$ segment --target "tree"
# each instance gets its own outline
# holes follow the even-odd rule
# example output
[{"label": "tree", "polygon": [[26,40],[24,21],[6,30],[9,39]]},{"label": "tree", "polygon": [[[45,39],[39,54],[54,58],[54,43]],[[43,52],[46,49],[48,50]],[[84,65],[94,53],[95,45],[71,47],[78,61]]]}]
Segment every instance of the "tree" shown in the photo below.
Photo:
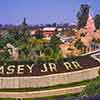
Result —
[{"label": "tree", "polygon": [[51,26],[53,25],[49,24],[44,25],[47,27],[53,27]]},{"label": "tree", "polygon": [[80,8],[80,11],[77,13],[78,25],[79,30],[80,28],[84,28],[84,27],[86,24],[88,18],[89,12],[89,8],[91,7],[87,4],[82,4]]},{"label": "tree", "polygon": [[56,27],[57,25],[55,21],[53,24],[52,22],[52,27]]},{"label": "tree", "polygon": [[39,29],[35,34],[36,39],[42,39],[44,37],[41,31]]},{"label": "tree", "polygon": [[52,48],[48,47],[44,49],[44,54],[47,56],[51,56],[53,52]]},{"label": "tree", "polygon": [[0,26],[0,33],[3,28],[3,25],[1,23]]},{"label": "tree", "polygon": [[59,37],[58,37],[55,35],[54,34],[51,38],[50,42],[51,46],[52,46],[56,48],[62,43],[62,42]]},{"label": "tree", "polygon": [[30,37],[29,42],[27,45],[30,50],[31,48],[35,50],[37,53],[37,54],[41,56],[41,54],[44,48],[44,44],[47,44],[48,42],[49,41],[45,39],[41,39],[31,38]]},{"label": "tree", "polygon": [[30,36],[30,34],[27,23],[26,24],[26,19],[25,17],[22,23],[20,31],[21,35],[21,37],[22,41],[27,42],[27,41]]},{"label": "tree", "polygon": [[6,46],[7,43],[10,43],[14,45],[15,46],[16,46],[16,42],[15,37],[13,33],[10,33],[6,34],[4,36],[0,37],[0,48],[4,48],[2,47]]},{"label": "tree", "polygon": [[97,14],[94,19],[95,23],[96,29],[100,29],[100,14]]},{"label": "tree", "polygon": [[2,48],[6,45],[6,41],[1,37],[0,38],[0,48]]},{"label": "tree", "polygon": [[81,50],[82,53],[85,53],[86,51],[86,47],[81,40],[82,39],[79,39],[75,41],[74,45],[77,49]]},{"label": "tree", "polygon": [[11,58],[7,49],[5,49],[4,52],[0,52],[0,61],[6,61],[4,60],[8,61],[6,60],[11,60]]}]

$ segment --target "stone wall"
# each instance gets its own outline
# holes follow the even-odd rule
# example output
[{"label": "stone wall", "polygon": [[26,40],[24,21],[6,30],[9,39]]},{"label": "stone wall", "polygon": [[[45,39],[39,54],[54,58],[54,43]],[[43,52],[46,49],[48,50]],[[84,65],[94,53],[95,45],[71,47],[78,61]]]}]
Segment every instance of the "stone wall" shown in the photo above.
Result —
[{"label": "stone wall", "polygon": [[59,74],[55,74],[43,76],[29,77],[0,77],[0,88],[21,88],[36,87],[42,87],[51,86],[59,84],[65,84],[74,82],[78,82],[84,80],[95,78],[98,74],[98,70],[100,67],[94,67],[96,68],[84,69],[79,71],[71,72],[63,73]]}]

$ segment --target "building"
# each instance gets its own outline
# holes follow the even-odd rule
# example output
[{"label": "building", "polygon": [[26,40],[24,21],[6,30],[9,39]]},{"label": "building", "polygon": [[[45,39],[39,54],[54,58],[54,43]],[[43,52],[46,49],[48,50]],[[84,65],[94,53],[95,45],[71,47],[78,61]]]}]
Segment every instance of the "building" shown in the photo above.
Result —
[{"label": "building", "polygon": [[45,37],[49,37],[55,34],[57,28],[55,27],[44,27],[42,30],[43,34]]}]

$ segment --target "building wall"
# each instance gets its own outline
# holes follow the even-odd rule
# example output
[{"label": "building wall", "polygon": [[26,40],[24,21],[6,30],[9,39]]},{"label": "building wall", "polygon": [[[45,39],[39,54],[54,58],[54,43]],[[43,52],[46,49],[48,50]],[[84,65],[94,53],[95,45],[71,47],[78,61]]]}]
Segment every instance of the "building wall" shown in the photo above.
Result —
[{"label": "building wall", "polygon": [[31,77],[0,77],[0,88],[21,88],[36,87],[42,87],[51,86],[59,84],[65,84],[69,83],[76,82],[89,79],[95,78],[98,74],[98,70],[100,67],[98,67],[94,68],[86,69],[82,70],[73,72],[69,72],[60,74],[56,74],[43,76]]}]

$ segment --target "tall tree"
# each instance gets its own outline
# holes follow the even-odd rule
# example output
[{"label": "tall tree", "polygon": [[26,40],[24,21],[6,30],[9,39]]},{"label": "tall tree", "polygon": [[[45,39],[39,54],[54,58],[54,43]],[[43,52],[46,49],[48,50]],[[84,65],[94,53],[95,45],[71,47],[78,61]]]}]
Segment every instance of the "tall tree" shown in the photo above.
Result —
[{"label": "tall tree", "polygon": [[97,14],[94,19],[96,28],[99,29],[100,29],[100,14]]},{"label": "tall tree", "polygon": [[78,25],[79,30],[80,28],[84,28],[84,27],[86,24],[89,14],[89,10],[90,6],[87,4],[82,4],[80,8],[80,11],[77,13]]},{"label": "tall tree", "polygon": [[28,39],[29,36],[30,38],[30,34],[27,23],[26,24],[26,19],[25,17],[22,23],[21,28],[22,40],[26,42]]}]

